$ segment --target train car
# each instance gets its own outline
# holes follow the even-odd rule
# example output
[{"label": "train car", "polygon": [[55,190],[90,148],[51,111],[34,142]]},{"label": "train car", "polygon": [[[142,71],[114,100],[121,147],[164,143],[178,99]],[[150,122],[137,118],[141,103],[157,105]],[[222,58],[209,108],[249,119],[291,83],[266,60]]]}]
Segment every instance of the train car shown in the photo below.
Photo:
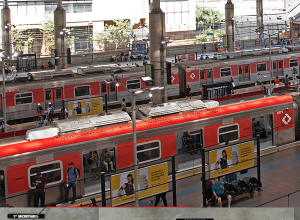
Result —
[{"label": "train car", "polygon": [[[131,102],[131,95],[122,86],[116,86],[116,83],[107,81],[111,73],[117,73],[123,71],[128,71],[122,73],[122,83],[129,89],[142,89],[148,87],[146,83],[141,79],[144,74],[143,68],[136,68],[120,67],[113,65],[111,66],[98,66],[87,68],[79,68],[76,74],[69,71],[64,71],[60,74],[53,72],[29,72],[25,82],[11,82],[6,85],[6,89],[5,96],[7,117],[8,121],[12,121],[20,119],[26,119],[37,116],[36,108],[38,103],[41,103],[44,110],[47,110],[48,103],[51,102],[57,115],[63,106],[65,101],[75,100],[87,98],[108,95],[108,104],[120,104],[122,99],[125,98],[127,102]],[[206,60],[193,61],[184,63],[184,73],[180,80],[184,80],[183,89],[184,93],[187,82],[189,83],[193,93],[200,92],[203,84],[213,82],[228,81],[232,76],[236,85],[247,83],[255,83],[257,79],[257,74],[260,73],[263,81],[269,81],[270,76],[268,72],[273,71],[273,77],[287,75],[292,78],[292,69],[295,65],[299,74],[300,54],[296,53],[289,53],[272,55],[271,68],[268,56],[232,59],[224,61]],[[168,85],[167,92],[169,97],[179,96],[180,92],[179,85],[179,73],[178,68],[181,63],[172,66],[171,80],[172,84]],[[142,94],[137,97],[137,101],[145,100],[149,100],[148,94]],[[0,95],[0,118],[3,118],[2,99],[3,92]]]},{"label": "train car", "polygon": [[[250,139],[253,133],[252,120],[260,121],[261,125],[268,131],[268,138],[262,139],[261,147],[278,146],[295,141],[299,135],[297,121],[299,113],[298,108],[299,99],[298,95],[288,94],[268,97],[261,96],[256,99],[249,97],[245,100],[229,100],[221,106],[215,101],[188,100],[168,103],[162,106],[137,108],[137,155],[140,164],[154,164],[167,160],[171,155],[176,155],[176,170],[182,170],[199,166],[201,162],[201,156],[196,154],[182,153],[185,149],[183,142],[183,136],[186,131],[194,137],[199,147],[212,148],[216,146],[224,145],[227,140],[232,144]],[[52,127],[46,127],[30,130],[27,136],[28,140],[22,139],[6,139],[0,146],[0,165],[3,176],[3,183],[4,193],[1,199],[15,207],[21,207],[32,206],[33,201],[31,179],[40,171],[48,180],[48,185],[46,193],[46,204],[59,203],[64,200],[64,185],[68,163],[72,161],[80,170],[80,180],[77,186],[77,197],[80,198],[100,191],[100,184],[96,181],[91,181],[90,177],[88,159],[92,151],[97,151],[99,156],[103,149],[108,149],[112,156],[116,170],[127,169],[133,169],[133,158],[132,125],[131,118],[124,112],[118,112],[112,115],[100,116],[92,116],[70,120],[65,120],[54,123]],[[48,138],[41,138],[45,133]]]}]

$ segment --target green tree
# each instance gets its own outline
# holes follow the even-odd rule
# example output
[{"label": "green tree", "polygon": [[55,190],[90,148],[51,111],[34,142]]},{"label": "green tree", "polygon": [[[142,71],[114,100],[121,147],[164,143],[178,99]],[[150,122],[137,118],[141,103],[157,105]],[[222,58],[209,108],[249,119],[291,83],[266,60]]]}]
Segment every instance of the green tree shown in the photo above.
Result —
[{"label": "green tree", "polygon": [[54,20],[53,11],[48,11],[50,12],[45,12],[44,17],[44,19],[42,23],[42,28],[39,30],[41,31],[43,35],[42,46],[41,52],[44,54],[51,54],[51,49],[55,47],[54,32]]},{"label": "green tree", "polygon": [[198,5],[196,5],[196,19],[197,27],[199,27],[199,25],[208,23],[212,24],[211,23],[220,21],[222,17],[222,13],[221,15],[220,11],[210,8],[205,7],[201,7]]},{"label": "green tree", "polygon": [[[42,27],[40,30],[43,35],[42,48],[41,50],[43,54],[51,54],[51,49],[55,48],[54,29],[54,20],[53,11],[49,11],[51,12],[45,12],[44,17],[44,19],[42,23]],[[67,36],[66,38],[67,44],[70,44],[74,42],[78,39],[74,36]],[[68,32],[70,32],[74,29],[69,29]]]},{"label": "green tree", "polygon": [[104,44],[101,42],[107,42],[111,41],[111,42],[115,43],[116,47],[116,51],[121,43],[126,43],[128,44],[131,37],[132,37],[131,30],[132,32],[132,27],[129,21],[127,20],[116,20],[115,18],[113,25],[110,25],[106,24],[104,28],[104,32],[97,35],[97,37],[95,39],[97,45],[99,45]]},{"label": "green tree", "polygon": [[29,53],[33,51],[30,50],[32,50],[34,39],[32,32],[30,29],[21,29],[16,27],[12,27],[11,30],[12,42],[14,50],[14,52],[22,53],[24,50],[24,48],[27,41],[28,51]]}]

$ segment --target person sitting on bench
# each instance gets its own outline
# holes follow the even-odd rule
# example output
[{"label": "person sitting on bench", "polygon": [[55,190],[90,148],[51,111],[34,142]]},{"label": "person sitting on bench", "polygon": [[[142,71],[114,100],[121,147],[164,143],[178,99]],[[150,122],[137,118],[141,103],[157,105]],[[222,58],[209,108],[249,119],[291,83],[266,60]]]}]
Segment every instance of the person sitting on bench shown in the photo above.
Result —
[{"label": "person sitting on bench", "polygon": [[222,207],[222,201],[228,199],[228,207],[230,208],[231,203],[231,199],[232,197],[226,193],[225,194],[225,190],[222,182],[219,182],[219,180],[217,177],[213,180],[215,181],[213,185],[212,186],[212,191],[215,197],[216,197],[216,201],[217,201],[220,207]]},{"label": "person sitting on bench", "polygon": [[51,61],[49,59],[48,65],[50,70],[51,69],[54,67]]}]

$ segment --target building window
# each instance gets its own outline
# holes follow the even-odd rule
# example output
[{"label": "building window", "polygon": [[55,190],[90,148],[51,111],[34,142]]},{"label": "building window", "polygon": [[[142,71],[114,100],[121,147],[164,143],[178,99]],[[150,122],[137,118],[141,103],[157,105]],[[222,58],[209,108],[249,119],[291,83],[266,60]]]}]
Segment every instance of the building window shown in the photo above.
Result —
[{"label": "building window", "polygon": [[139,159],[139,163],[142,163],[151,161],[156,159],[160,159],[161,155],[161,151],[160,148],[161,146],[160,141],[154,141],[152,142],[142,143],[137,145],[137,158]]},{"label": "building window", "polygon": [[33,93],[29,92],[30,93],[19,93],[15,95],[15,101],[16,105],[27,104],[32,103],[33,99]]},{"label": "building window", "polygon": [[81,86],[75,87],[75,97],[82,96],[86,96],[90,95],[90,86],[88,85],[86,86]]},{"label": "building window", "polygon": [[221,77],[231,76],[231,68],[224,68],[220,69],[220,71]]},{"label": "building window", "polygon": [[298,66],[298,59],[290,59],[290,67]]},{"label": "building window", "polygon": [[224,143],[228,141],[238,140],[239,138],[239,128],[238,124],[232,124],[234,125],[224,126],[220,127],[218,130],[219,143]]},{"label": "building window", "polygon": [[264,71],[268,70],[266,68],[266,63],[260,63],[258,64],[257,65],[257,72]]},{"label": "building window", "polygon": [[141,87],[141,83],[139,79],[135,79],[137,80],[127,80],[126,85],[127,83],[127,89],[140,89]]},{"label": "building window", "polygon": [[63,179],[62,162],[60,161],[54,161],[54,162],[39,164],[41,165],[36,165],[29,167],[29,174],[28,172],[29,178],[27,179],[31,182],[29,182],[29,187],[32,189],[36,188],[32,184],[32,182],[34,178],[37,174],[37,172],[41,172],[41,173],[47,180],[47,186],[57,183],[61,182]]}]

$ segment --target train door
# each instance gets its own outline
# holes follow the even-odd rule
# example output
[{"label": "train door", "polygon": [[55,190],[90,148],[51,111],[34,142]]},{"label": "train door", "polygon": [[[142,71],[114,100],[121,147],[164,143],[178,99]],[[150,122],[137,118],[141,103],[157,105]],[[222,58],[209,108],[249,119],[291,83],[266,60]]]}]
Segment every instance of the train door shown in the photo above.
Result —
[{"label": "train door", "polygon": [[273,71],[273,75],[274,77],[278,76],[282,76],[284,75],[283,70],[283,61],[281,60],[277,60],[273,61],[272,69]]},{"label": "train door", "polygon": [[243,65],[239,65],[238,67],[239,77],[239,81],[241,82],[250,81],[250,68],[249,64],[245,64]]},{"label": "train door", "polygon": [[272,114],[268,114],[270,115],[263,115],[258,117],[252,118],[252,132],[254,135],[255,137],[256,133],[260,133],[260,134],[261,140],[260,138],[261,145],[261,149],[266,148],[270,146],[273,146],[274,140],[273,140],[274,135],[273,126],[273,119]]},{"label": "train door", "polygon": [[200,85],[208,82],[212,82],[212,69],[202,69],[204,70],[200,70]]},{"label": "train door", "polygon": [[45,89],[45,107],[44,109],[46,110],[48,106],[48,103],[51,102],[55,110],[56,109],[61,109],[63,106],[63,88],[59,87],[57,88]]},{"label": "train door", "polygon": [[[101,191],[101,183],[100,176],[101,172],[112,172],[116,167],[115,155],[115,148],[112,148],[108,147],[108,148],[99,149],[92,152],[84,152],[83,155],[83,174],[85,190],[85,195],[90,194]],[[106,149],[108,153],[109,153],[111,157],[110,161],[107,161],[106,162],[102,160],[102,153],[104,149]],[[108,175],[106,175],[105,184],[107,186],[109,186],[110,182],[109,183],[110,180]],[[97,162],[93,162],[93,159],[95,154],[97,154]],[[106,170],[106,166],[105,163],[107,162],[107,167],[108,171]]]},{"label": "train door", "polygon": [[178,170],[184,170],[201,165],[200,147],[201,149],[203,145],[202,133],[202,129],[199,130],[191,131],[192,130],[182,132],[177,134],[176,137],[176,142],[178,153]]},{"label": "train door", "polygon": [[3,207],[5,202],[5,179],[4,170],[0,170],[0,203],[1,207]]}]

